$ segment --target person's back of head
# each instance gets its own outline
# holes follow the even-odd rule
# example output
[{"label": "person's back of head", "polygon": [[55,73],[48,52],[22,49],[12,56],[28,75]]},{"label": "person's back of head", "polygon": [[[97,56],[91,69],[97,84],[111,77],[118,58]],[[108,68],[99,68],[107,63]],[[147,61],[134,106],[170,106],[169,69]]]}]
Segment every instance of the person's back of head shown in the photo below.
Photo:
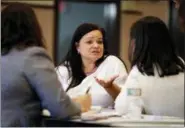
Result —
[{"label": "person's back of head", "polygon": [[35,46],[44,47],[43,38],[41,30],[37,19],[35,14],[33,10],[29,5],[21,3],[13,3],[5,7],[1,12],[1,30],[2,34],[1,41],[2,52],[1,50],[2,55],[4,55],[8,54],[11,49],[15,47],[18,48],[25,48],[29,46]]},{"label": "person's back of head", "polygon": [[175,49],[169,32],[167,27],[163,21],[156,17],[151,16],[147,16],[147,17],[142,18],[136,22],[132,25],[131,30],[130,37],[133,43],[134,47],[130,47],[129,49],[129,53],[131,57],[132,55],[131,62],[131,66],[132,66],[136,65],[141,73],[148,75],[155,75],[154,70],[154,68],[157,68],[158,73],[160,77],[178,74],[179,72],[184,71],[184,66],[183,62],[179,59],[175,52]]}]

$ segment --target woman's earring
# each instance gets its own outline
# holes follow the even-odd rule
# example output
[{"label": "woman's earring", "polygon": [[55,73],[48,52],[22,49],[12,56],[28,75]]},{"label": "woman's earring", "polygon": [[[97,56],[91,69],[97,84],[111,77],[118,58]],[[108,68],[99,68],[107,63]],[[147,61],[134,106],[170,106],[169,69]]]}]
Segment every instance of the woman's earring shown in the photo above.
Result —
[{"label": "woman's earring", "polygon": [[77,49],[77,53],[80,54],[79,49]]}]

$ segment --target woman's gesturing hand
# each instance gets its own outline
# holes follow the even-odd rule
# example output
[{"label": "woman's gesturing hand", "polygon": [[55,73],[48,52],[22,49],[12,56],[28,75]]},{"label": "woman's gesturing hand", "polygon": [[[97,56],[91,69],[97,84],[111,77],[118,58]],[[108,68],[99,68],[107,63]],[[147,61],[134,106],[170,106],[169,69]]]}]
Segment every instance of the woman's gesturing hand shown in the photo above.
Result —
[{"label": "woman's gesturing hand", "polygon": [[108,88],[112,87],[113,83],[113,81],[120,75],[116,75],[107,80],[98,79],[97,77],[94,77],[98,84],[99,83],[102,87],[106,88]]}]

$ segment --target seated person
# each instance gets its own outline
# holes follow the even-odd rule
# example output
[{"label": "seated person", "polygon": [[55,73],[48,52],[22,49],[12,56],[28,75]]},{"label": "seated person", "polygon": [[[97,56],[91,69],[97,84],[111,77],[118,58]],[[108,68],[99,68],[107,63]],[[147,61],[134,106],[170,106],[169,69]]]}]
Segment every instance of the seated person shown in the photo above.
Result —
[{"label": "seated person", "polygon": [[[58,72],[58,77],[61,82],[64,89],[71,97],[75,97],[79,95],[84,94],[89,90],[89,94],[91,94],[92,100],[92,105],[100,106],[105,107],[112,106],[116,97],[120,91],[119,87],[123,85],[127,76],[127,71],[125,66],[123,62],[115,56],[108,54],[106,47],[106,43],[105,31],[97,25],[89,23],[82,23],[76,30],[73,36],[70,49],[67,55],[60,65],[56,68],[57,74]],[[96,81],[96,78],[100,79],[104,78],[107,82],[105,86]],[[113,82],[119,86],[109,85]]]},{"label": "seated person", "polygon": [[123,114],[127,114],[129,109],[129,104],[134,101],[129,100],[128,90],[136,85],[140,90],[142,95],[138,95],[143,101],[143,107],[146,114],[149,114],[163,116],[173,116],[180,117],[184,118],[184,71],[185,65],[182,59],[175,53],[175,49],[169,32],[167,27],[163,21],[156,17],[151,16],[147,16],[139,20],[131,26],[129,53],[129,56],[131,63],[132,68],[130,72],[123,88],[115,101],[115,108],[118,113]]},{"label": "seated person", "polygon": [[42,118],[42,109],[48,109],[52,117],[64,119],[76,115],[80,115],[81,111],[87,111],[90,105],[90,97],[85,95],[83,96],[77,97],[73,100],[81,104],[74,103],[65,92],[61,86],[56,74],[53,63],[47,53],[44,45],[42,33],[37,19],[35,14],[33,10],[29,5],[21,3],[14,3],[5,7],[1,12],[1,23],[2,25],[1,30],[2,34],[1,41],[1,103],[1,127],[22,127],[41,126]]}]

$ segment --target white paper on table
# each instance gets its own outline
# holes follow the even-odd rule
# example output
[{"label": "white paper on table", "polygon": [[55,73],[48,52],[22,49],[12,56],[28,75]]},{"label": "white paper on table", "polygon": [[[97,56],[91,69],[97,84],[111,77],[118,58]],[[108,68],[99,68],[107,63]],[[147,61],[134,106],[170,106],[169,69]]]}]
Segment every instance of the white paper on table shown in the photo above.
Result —
[{"label": "white paper on table", "polygon": [[102,111],[93,113],[94,112],[89,111],[85,113],[84,113],[81,115],[81,119],[84,121],[88,121],[99,120],[107,119],[111,117],[121,117],[121,115],[119,115],[116,111],[112,110],[107,110],[103,109]]}]

